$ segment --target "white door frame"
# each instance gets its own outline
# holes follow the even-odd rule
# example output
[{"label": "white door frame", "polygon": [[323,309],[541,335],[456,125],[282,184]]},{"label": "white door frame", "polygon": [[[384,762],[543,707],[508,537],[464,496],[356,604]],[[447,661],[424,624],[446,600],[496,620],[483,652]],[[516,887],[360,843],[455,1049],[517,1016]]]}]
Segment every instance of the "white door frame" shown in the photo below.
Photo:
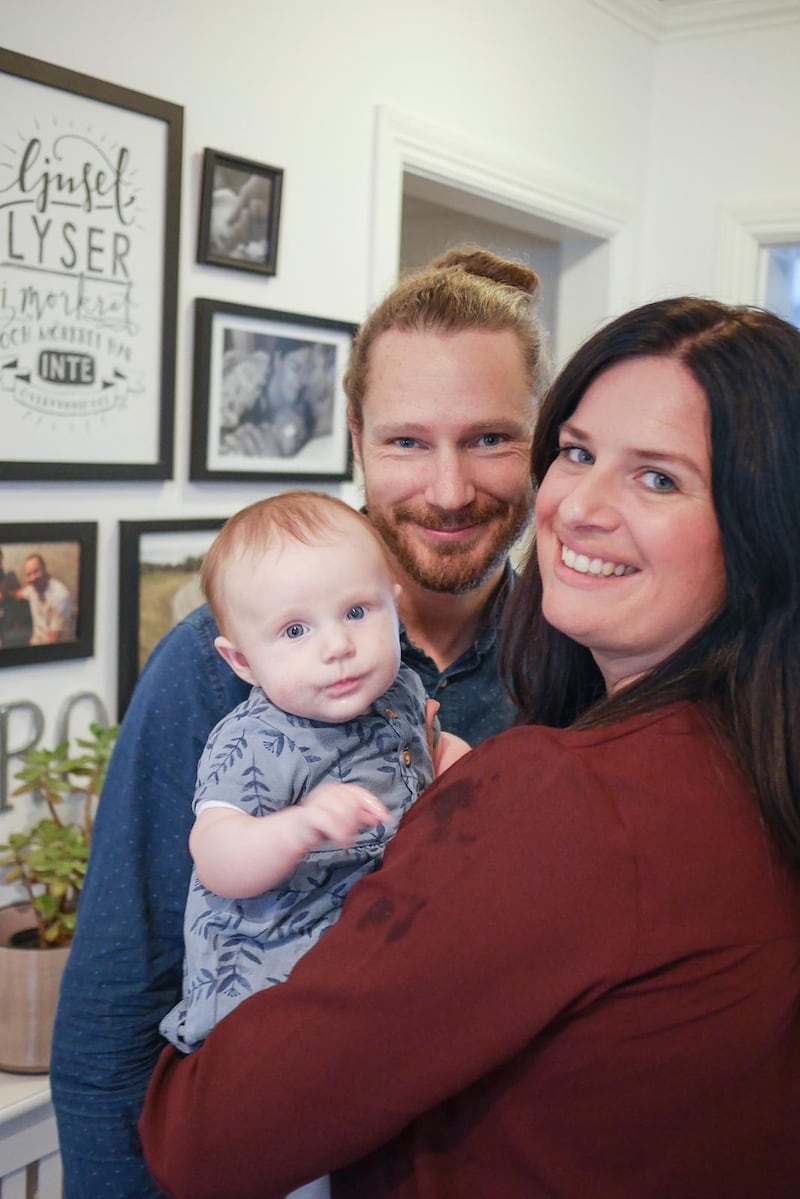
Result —
[{"label": "white door frame", "polygon": [[762,249],[770,245],[800,243],[800,200],[795,197],[788,199],[775,199],[727,207],[720,215],[715,276],[715,295],[728,303],[763,305],[765,298],[765,275]]},{"label": "white door frame", "polygon": [[374,305],[396,282],[399,260],[404,172],[408,172],[485,199],[489,205],[500,205],[530,217],[532,232],[541,234],[543,226],[562,244],[555,359],[561,362],[589,332],[614,312],[629,306],[632,301],[634,231],[631,206],[616,196],[595,192],[574,181],[560,178],[535,163],[512,158],[487,145],[384,106],[377,106],[374,139],[369,267],[369,304]]}]

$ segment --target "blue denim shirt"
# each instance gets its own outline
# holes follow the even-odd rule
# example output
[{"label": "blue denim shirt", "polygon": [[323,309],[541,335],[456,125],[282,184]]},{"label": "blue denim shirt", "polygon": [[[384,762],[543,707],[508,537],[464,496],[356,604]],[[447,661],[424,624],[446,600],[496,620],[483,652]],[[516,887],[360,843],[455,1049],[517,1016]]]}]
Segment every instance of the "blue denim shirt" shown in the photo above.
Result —
[{"label": "blue denim shirt", "polygon": [[[218,631],[207,606],[194,611],[161,641],[144,668],[123,721],[99,807],[77,929],[64,976],[54,1035],[51,1082],[64,1167],[65,1199],[155,1199],[159,1194],[143,1161],[136,1127],[149,1077],[163,1044],[158,1023],[180,998],[183,951],[183,914],[192,865],[188,849],[196,768],[210,731],[251,690],[223,661],[212,645]],[[427,692],[440,701],[440,725],[474,743],[511,725],[515,714],[497,678],[496,624],[512,574],[509,568],[490,617],[476,644],[443,672],[402,635],[402,659],[419,673]]]}]

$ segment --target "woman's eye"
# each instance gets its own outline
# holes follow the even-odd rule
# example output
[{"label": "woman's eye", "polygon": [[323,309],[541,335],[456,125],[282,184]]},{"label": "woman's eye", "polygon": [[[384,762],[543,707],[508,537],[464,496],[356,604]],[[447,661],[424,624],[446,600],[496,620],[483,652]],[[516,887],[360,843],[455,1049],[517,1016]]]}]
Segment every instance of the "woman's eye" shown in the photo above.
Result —
[{"label": "woman's eye", "polygon": [[671,492],[676,490],[675,482],[667,475],[655,470],[649,470],[644,473],[642,477],[648,487],[653,490],[659,492]]},{"label": "woman's eye", "polygon": [[305,632],[305,627],[301,624],[292,624],[285,629],[285,636],[289,639],[297,639],[302,637]]},{"label": "woman's eye", "polygon": [[361,620],[366,615],[364,606],[360,605],[354,605],[348,610],[347,617],[348,620]]},{"label": "woman's eye", "polygon": [[559,448],[560,455],[569,461],[578,464],[590,464],[594,461],[592,455],[582,447],[573,445],[564,445]]}]

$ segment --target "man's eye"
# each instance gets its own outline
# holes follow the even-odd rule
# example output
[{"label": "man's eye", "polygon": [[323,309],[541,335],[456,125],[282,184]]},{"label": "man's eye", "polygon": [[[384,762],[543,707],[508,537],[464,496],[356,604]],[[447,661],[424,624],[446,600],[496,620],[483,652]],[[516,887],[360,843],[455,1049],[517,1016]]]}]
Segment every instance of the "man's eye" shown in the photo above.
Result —
[{"label": "man's eye", "polygon": [[289,639],[297,639],[302,637],[307,629],[301,624],[292,624],[285,629],[285,636]]},{"label": "man's eye", "polygon": [[364,606],[360,605],[354,605],[348,610],[347,617],[348,620],[359,620],[363,619],[366,613]]},{"label": "man's eye", "polygon": [[493,448],[503,443],[505,439],[503,435],[495,433],[487,433],[478,438],[476,444],[482,448]]},{"label": "man's eye", "polygon": [[393,443],[397,448],[406,449],[410,449],[415,448],[418,444],[417,439],[410,437],[398,437],[394,439]]}]

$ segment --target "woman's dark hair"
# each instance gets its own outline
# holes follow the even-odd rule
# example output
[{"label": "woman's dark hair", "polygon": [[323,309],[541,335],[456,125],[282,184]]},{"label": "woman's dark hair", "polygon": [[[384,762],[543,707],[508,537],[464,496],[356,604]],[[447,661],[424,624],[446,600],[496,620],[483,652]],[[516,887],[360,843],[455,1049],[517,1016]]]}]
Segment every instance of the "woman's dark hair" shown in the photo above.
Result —
[{"label": "woman's dark hair", "polygon": [[627,359],[652,355],[681,361],[706,394],[710,417],[712,496],[721,534],[726,574],[726,595],[723,608],[708,625],[646,675],[606,697],[601,675],[589,651],[549,625],[541,614],[542,585],[535,553],[531,554],[504,612],[503,670],[523,721],[554,726],[600,726],[680,700],[698,701],[752,783],[764,820],[786,856],[800,867],[800,330],[760,308],[732,307],[702,298],[679,298],[649,303],[611,322],[587,341],[560,373],[541,406],[532,455],[533,482],[538,486],[558,453],[559,429],[576,408],[589,385],[608,368]]}]

